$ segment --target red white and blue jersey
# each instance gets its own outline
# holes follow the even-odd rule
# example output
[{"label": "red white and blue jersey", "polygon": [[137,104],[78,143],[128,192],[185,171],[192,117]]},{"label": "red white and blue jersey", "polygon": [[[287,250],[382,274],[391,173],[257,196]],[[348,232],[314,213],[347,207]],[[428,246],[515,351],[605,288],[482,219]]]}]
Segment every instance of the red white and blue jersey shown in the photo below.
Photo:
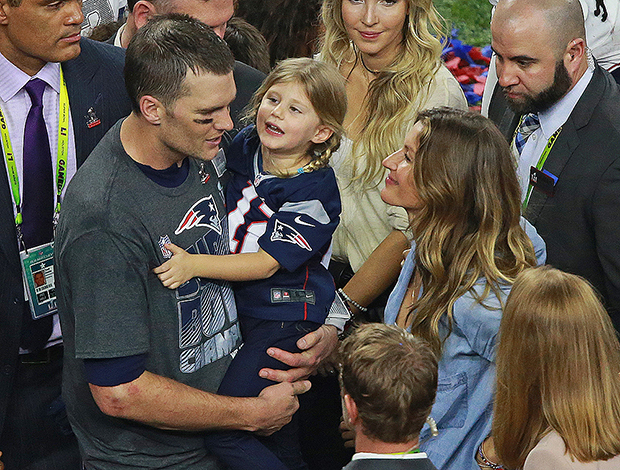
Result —
[{"label": "red white and blue jersey", "polygon": [[256,252],[261,248],[278,261],[282,268],[268,279],[235,283],[235,294],[239,314],[261,319],[285,321],[306,320],[323,323],[335,296],[334,280],[326,267],[329,260],[332,235],[338,224],[341,210],[341,204],[335,176],[332,168],[325,168],[287,178],[277,177],[263,172],[259,138],[253,125],[236,135],[227,152],[227,167],[231,175],[226,191],[231,253],[247,253]]}]

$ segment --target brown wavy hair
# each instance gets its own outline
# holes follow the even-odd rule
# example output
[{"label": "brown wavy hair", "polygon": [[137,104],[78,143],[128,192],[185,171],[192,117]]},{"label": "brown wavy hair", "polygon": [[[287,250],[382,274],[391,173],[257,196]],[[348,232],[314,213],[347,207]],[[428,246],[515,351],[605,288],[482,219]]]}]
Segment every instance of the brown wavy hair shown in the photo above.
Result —
[{"label": "brown wavy hair", "polygon": [[[439,320],[446,314],[451,329],[453,305],[458,298],[470,291],[481,305],[491,291],[500,299],[500,284],[511,283],[522,270],[537,263],[532,243],[520,224],[520,191],[513,158],[507,142],[493,123],[479,114],[446,108],[438,108],[420,113],[417,120],[423,123],[423,131],[413,160],[413,179],[420,203],[411,223],[415,244],[416,269],[421,279],[423,292],[408,314],[413,317],[411,332],[427,340],[438,354],[441,350],[443,338],[439,334]],[[473,289],[475,282],[482,278],[486,279],[485,290],[480,295]]]},{"label": "brown wavy hair", "polygon": [[509,468],[522,468],[529,452],[552,429],[564,439],[568,453],[581,462],[606,460],[620,454],[620,345],[609,316],[591,285],[582,278],[546,266],[524,271],[517,279],[508,298],[500,326],[500,336],[497,354],[497,387],[493,425],[493,433],[495,448],[502,463]]}]

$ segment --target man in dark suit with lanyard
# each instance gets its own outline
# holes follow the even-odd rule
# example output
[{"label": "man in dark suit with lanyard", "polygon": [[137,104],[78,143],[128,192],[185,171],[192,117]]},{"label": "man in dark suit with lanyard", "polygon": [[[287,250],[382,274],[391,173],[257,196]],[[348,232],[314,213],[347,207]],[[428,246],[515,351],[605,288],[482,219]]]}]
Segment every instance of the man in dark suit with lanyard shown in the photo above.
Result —
[{"label": "man in dark suit with lanyard", "polygon": [[499,85],[491,101],[489,114],[512,144],[518,159],[518,172],[521,180],[524,215],[536,228],[547,244],[547,262],[560,269],[583,276],[600,292],[616,329],[620,330],[620,200],[620,90],[614,79],[593,60],[586,43],[582,12],[578,0],[500,0],[492,21],[492,47],[497,55],[496,62]]},{"label": "man in dark suit with lanyard", "polygon": [[0,175],[0,345],[0,450],[7,469],[79,469],[80,464],[76,441],[69,429],[60,395],[62,364],[62,339],[55,308],[55,292],[52,262],[54,214],[62,208],[62,194],[67,182],[107,130],[119,119],[131,112],[122,77],[124,54],[120,50],[80,38],[80,25],[83,20],[80,0],[0,0],[0,124],[3,151]]}]

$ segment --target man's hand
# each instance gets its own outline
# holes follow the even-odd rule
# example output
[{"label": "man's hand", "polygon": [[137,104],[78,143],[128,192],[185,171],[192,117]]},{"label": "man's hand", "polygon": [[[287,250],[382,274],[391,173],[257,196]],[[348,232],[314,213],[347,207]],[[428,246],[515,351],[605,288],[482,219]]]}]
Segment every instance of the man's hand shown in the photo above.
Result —
[{"label": "man's hand", "polygon": [[293,415],[299,407],[297,395],[307,392],[311,385],[309,381],[300,381],[291,383],[282,383],[270,386],[263,389],[257,398],[259,401],[259,412],[262,417],[258,419],[256,431],[262,435],[269,435],[277,431],[290,421]]},{"label": "man's hand", "polygon": [[333,350],[337,347],[338,341],[337,329],[331,325],[322,325],[319,329],[306,335],[297,341],[297,347],[303,351],[300,353],[292,353],[276,348],[270,348],[266,351],[269,355],[292,367],[292,369],[287,370],[261,369],[259,375],[263,378],[278,382],[294,382],[301,379],[305,379],[314,374],[322,360],[331,354]]}]

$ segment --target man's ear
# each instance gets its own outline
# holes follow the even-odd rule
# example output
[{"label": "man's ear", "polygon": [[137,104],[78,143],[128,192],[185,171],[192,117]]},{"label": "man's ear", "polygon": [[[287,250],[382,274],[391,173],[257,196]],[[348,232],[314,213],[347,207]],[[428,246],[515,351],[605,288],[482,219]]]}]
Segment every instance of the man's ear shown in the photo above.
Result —
[{"label": "man's ear", "polygon": [[6,0],[0,0],[0,24],[3,25],[7,25],[9,22],[9,15],[11,7]]},{"label": "man's ear", "polygon": [[148,95],[143,95],[139,100],[139,105],[140,111],[142,115],[150,124],[157,125],[161,124],[162,117],[166,112],[165,108],[161,102],[157,99],[152,96]]},{"label": "man's ear", "polygon": [[329,139],[332,135],[333,131],[330,127],[323,125],[318,126],[318,127],[314,137],[312,138],[312,142],[315,144],[319,144],[323,143]]},{"label": "man's ear", "polygon": [[146,0],[139,0],[134,6],[132,13],[134,22],[136,29],[140,29],[143,26],[152,18],[157,14],[156,8],[150,1]]},{"label": "man's ear", "polygon": [[572,78],[579,70],[584,62],[587,62],[586,52],[587,48],[584,39],[580,38],[575,38],[568,43],[563,58],[565,67]]},{"label": "man's ear", "polygon": [[349,394],[345,394],[343,398],[349,419],[349,423],[344,423],[353,427],[358,423],[359,419],[359,414],[357,406],[355,402]]}]

